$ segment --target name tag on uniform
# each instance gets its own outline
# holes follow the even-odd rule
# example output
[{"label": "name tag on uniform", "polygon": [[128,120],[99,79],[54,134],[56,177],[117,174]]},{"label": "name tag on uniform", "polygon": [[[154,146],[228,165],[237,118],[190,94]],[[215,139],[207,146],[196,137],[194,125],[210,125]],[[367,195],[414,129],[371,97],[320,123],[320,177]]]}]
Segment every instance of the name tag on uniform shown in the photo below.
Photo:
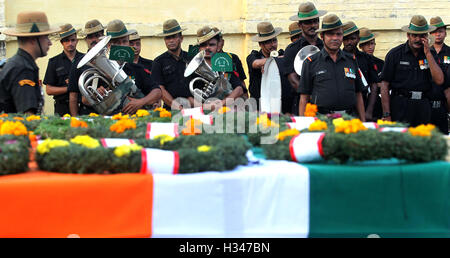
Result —
[{"label": "name tag on uniform", "polygon": [[429,69],[429,65],[427,59],[423,59],[425,60],[419,60],[419,66],[421,70]]},{"label": "name tag on uniform", "polygon": [[356,75],[355,71],[354,71],[350,68],[344,68],[345,76],[349,78],[356,79]]},{"label": "name tag on uniform", "polygon": [[326,70],[323,70],[316,72],[316,75],[318,75],[326,73]]},{"label": "name tag on uniform", "polygon": [[400,61],[400,65],[405,65],[409,66],[411,64],[407,61]]},{"label": "name tag on uniform", "polygon": [[450,57],[448,56],[444,56],[444,61],[443,59],[444,64],[450,64]]}]

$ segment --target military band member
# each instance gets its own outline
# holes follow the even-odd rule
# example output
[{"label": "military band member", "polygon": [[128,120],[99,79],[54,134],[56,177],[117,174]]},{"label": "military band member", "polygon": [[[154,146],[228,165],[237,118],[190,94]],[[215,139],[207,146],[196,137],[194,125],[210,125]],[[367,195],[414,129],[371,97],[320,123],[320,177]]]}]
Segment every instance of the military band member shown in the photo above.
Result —
[{"label": "military band member", "polygon": [[144,58],[140,56],[141,50],[141,38],[137,31],[131,28],[130,32],[132,32],[129,37],[129,46],[134,48],[135,54],[134,59],[134,63],[143,66],[147,71],[151,72],[153,63],[153,61],[149,59]]},{"label": "military band member", "polygon": [[152,76],[155,81],[160,87],[162,91],[162,99],[164,102],[164,107],[170,109],[170,108],[181,109],[182,107],[180,103],[173,101],[177,98],[180,97],[189,99],[191,105],[194,105],[194,99],[189,89],[187,78],[184,77],[184,72],[190,60],[188,57],[188,53],[181,49],[181,44],[183,41],[182,31],[187,30],[180,27],[179,23],[173,19],[171,19],[164,22],[163,27],[163,33],[157,35],[159,36],[163,36],[165,44],[168,50],[153,60],[152,72]]},{"label": "military band member", "polygon": [[46,14],[42,12],[20,12],[17,17],[16,28],[5,30],[4,34],[17,37],[19,48],[15,56],[9,59],[0,73],[0,112],[11,113],[18,113],[37,114],[41,113],[44,101],[41,87],[39,79],[39,69],[35,61],[38,58],[46,56],[49,49],[52,44],[48,36],[50,34],[60,32],[60,28],[50,28]]},{"label": "military band member", "polygon": [[355,56],[359,68],[362,74],[360,74],[363,79],[363,89],[362,94],[366,112],[366,120],[373,120],[373,112],[378,90],[379,77],[371,57],[367,54],[358,50],[357,46],[360,40],[360,30],[353,21],[349,21],[343,28],[344,32],[343,45],[343,51]]},{"label": "military band member", "polygon": [[289,29],[289,36],[287,38],[291,40],[292,44],[293,43],[300,39],[302,32],[298,22],[293,22],[295,23],[290,24]]},{"label": "military band member", "polygon": [[273,26],[270,22],[262,22],[257,25],[257,34],[253,37],[251,41],[258,42],[260,49],[259,51],[254,50],[248,55],[246,60],[247,62],[250,79],[249,89],[250,97],[255,99],[259,110],[259,103],[261,88],[261,82],[263,70],[266,62],[270,55],[272,51],[277,51],[281,57],[285,52],[282,50],[278,50],[278,41],[277,36],[282,32],[282,28],[279,27],[275,28]]},{"label": "military band member", "polygon": [[323,41],[319,39],[317,31],[319,28],[319,18],[327,13],[327,11],[317,10],[314,4],[310,2],[307,2],[300,4],[297,15],[290,17],[290,21],[297,21],[301,30],[302,30],[302,34],[299,39],[295,42],[290,44],[286,49],[284,57],[285,59],[285,67],[284,72],[293,88],[297,91],[299,84],[299,77],[294,69],[294,63],[295,57],[300,50],[304,47],[308,45],[314,45],[321,49],[323,48]]},{"label": "military band member", "polygon": [[54,97],[54,111],[56,115],[63,116],[66,114],[70,114],[68,86],[70,69],[73,61],[84,55],[77,51],[78,38],[77,37],[77,32],[71,24],[66,24],[61,27],[61,31],[59,34],[60,42],[63,47],[63,52],[49,59],[46,73],[43,82],[46,86],[46,93]]},{"label": "military band member", "polygon": [[[402,27],[403,31],[407,32],[408,41],[390,50],[386,56],[385,63],[381,76],[382,82],[381,89],[381,93],[383,113],[383,119],[408,123],[412,126],[429,123],[431,118],[431,106],[426,94],[432,87],[432,82],[442,86],[444,79],[443,73],[439,66],[435,60],[435,51],[430,48],[428,41],[428,33],[435,30],[435,26],[429,26],[425,18],[420,15],[416,15],[411,18],[410,24]],[[389,96],[389,90],[391,90],[391,96]]]},{"label": "military band member", "polygon": [[[205,60],[208,65],[212,68],[211,60],[214,55],[218,52],[219,48],[220,37],[219,35],[220,31],[215,31],[208,26],[204,26],[197,31],[197,43],[199,46],[199,51],[205,51]],[[216,106],[224,106],[226,103],[226,99],[235,99],[243,95],[243,86],[241,81],[234,72],[224,74],[226,78],[230,83],[232,88],[232,92],[221,101],[220,105],[214,104]],[[213,107],[207,105],[205,109],[210,109]]]},{"label": "military band member", "polygon": [[450,107],[450,47],[444,43],[447,34],[446,29],[449,25],[444,23],[440,17],[434,17],[430,19],[430,25],[435,26],[437,29],[430,33],[435,37],[435,41],[431,49],[435,50],[437,54],[437,59],[436,60],[443,72],[446,80],[445,84],[440,86],[433,83],[431,91],[429,94],[432,108],[431,123],[435,124],[444,134],[448,134],[448,121],[447,114]]},{"label": "military band member", "polygon": [[345,52],[340,49],[343,39],[343,25],[340,19],[334,14],[330,14],[325,16],[322,22],[322,29],[318,30],[324,42],[324,48],[319,52],[306,59],[303,64],[302,73],[299,90],[300,94],[299,112],[300,116],[304,115],[306,104],[310,102],[318,106],[318,112],[322,114],[339,113],[347,113],[352,114],[356,109],[356,113],[362,121],[365,121],[365,114],[363,101],[361,92],[363,88],[362,82],[358,72],[358,68],[356,58],[351,54]]},{"label": "military band member", "polygon": [[[83,55],[75,59],[70,70],[69,77],[69,85],[68,89],[69,93],[69,101],[70,113],[72,116],[83,115],[88,115],[96,112],[92,107],[84,104],[82,102],[81,94],[79,89],[78,82],[80,76],[83,72],[92,67],[85,65],[79,69],[77,68],[78,64],[81,60],[84,55]],[[104,27],[98,20],[94,19],[86,23],[84,33],[86,35],[85,39],[88,49],[88,51],[94,47],[100,40],[104,35]]]}]

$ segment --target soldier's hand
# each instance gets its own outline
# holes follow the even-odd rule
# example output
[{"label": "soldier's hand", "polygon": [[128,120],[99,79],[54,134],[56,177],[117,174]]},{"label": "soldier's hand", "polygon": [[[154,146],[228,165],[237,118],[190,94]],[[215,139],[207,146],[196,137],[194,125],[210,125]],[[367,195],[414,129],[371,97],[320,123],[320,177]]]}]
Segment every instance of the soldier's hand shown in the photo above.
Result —
[{"label": "soldier's hand", "polygon": [[105,88],[103,86],[99,86],[97,89],[97,91],[101,96],[105,96],[107,92]]},{"label": "soldier's hand", "polygon": [[430,53],[430,48],[428,38],[421,38],[422,43],[424,47],[424,53],[426,54]]},{"label": "soldier's hand", "polygon": [[129,97],[127,97],[129,101],[126,106],[123,107],[122,112],[126,114],[133,114],[137,112],[137,110],[141,108],[144,104],[141,99],[137,99]]}]

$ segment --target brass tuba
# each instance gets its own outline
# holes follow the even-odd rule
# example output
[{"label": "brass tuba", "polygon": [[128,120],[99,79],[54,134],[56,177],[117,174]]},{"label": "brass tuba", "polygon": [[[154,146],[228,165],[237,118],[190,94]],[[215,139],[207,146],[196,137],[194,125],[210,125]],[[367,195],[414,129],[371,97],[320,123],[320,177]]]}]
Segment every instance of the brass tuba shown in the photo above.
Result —
[{"label": "brass tuba", "polygon": [[[106,53],[108,50],[107,45],[111,38],[111,36],[107,36],[98,43],[82,58],[77,67],[78,69],[85,65],[93,67],[84,71],[79,78],[78,85],[81,93],[99,114],[105,115],[109,115],[120,111],[128,102],[127,96],[138,98],[143,97],[142,93],[136,86],[134,82],[123,70],[124,63],[121,67],[116,61],[108,59]],[[98,92],[99,80],[106,85],[102,85],[106,90],[106,94],[103,95]]]},{"label": "brass tuba", "polygon": [[194,73],[200,76],[195,78],[190,81],[189,86],[190,91],[195,99],[200,99],[203,103],[209,98],[215,97],[222,100],[233,91],[230,83],[224,78],[223,73],[213,71],[211,67],[207,64],[204,58],[205,54],[204,50],[198,53],[192,60],[188,65],[184,73],[184,77],[188,77]]}]

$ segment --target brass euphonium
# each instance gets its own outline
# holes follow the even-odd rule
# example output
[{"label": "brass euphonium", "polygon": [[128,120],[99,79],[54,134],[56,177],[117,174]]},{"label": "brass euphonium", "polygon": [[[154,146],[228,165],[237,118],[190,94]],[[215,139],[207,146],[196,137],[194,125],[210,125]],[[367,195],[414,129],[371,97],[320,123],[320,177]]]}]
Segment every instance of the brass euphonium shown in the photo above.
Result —
[{"label": "brass euphonium", "polygon": [[[108,59],[106,54],[107,50],[107,45],[111,38],[111,36],[107,36],[94,46],[83,58],[79,63],[77,67],[78,69],[85,65],[93,67],[84,71],[79,78],[78,85],[81,93],[98,113],[104,115],[109,115],[120,111],[129,101],[126,97],[142,98],[143,96],[142,92],[137,88],[134,82],[123,70],[123,65],[121,66],[115,61]],[[101,80],[102,85],[106,90],[106,94],[103,95],[98,92],[99,84],[99,80]]]},{"label": "brass euphonium", "polygon": [[223,73],[213,71],[211,67],[207,64],[204,58],[205,54],[204,50],[198,53],[191,61],[188,65],[183,76],[188,77],[192,74],[195,73],[200,76],[195,78],[190,81],[189,86],[190,91],[195,99],[199,99],[203,102],[210,98],[214,98],[223,99],[232,92],[232,88],[230,83],[224,78]]}]

